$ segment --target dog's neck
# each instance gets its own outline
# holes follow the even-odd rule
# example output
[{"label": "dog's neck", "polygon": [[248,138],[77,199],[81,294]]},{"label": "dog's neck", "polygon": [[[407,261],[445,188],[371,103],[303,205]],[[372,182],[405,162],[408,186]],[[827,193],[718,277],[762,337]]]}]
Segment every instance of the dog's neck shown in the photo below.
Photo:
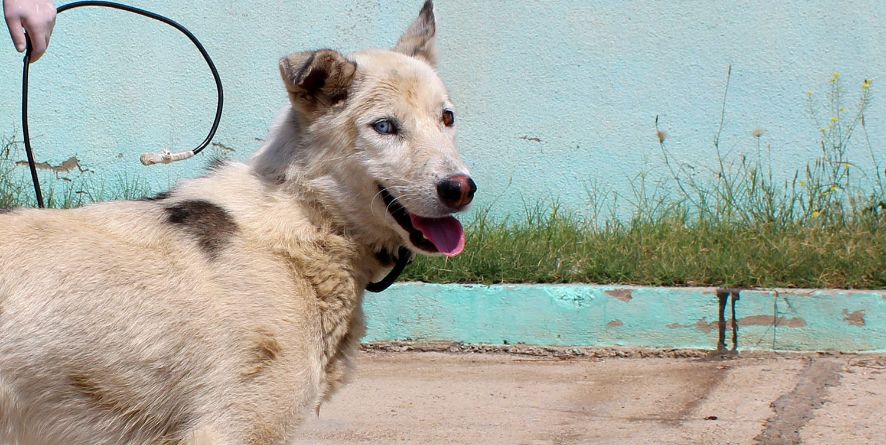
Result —
[{"label": "dog's neck", "polygon": [[353,221],[352,216],[359,215],[359,211],[350,213],[325,201],[322,193],[317,193],[316,189],[304,185],[291,183],[287,185],[288,191],[283,194],[294,197],[310,223],[325,233],[330,233],[348,240],[362,253],[363,260],[361,264],[365,269],[371,282],[377,282],[385,278],[398,261],[407,259],[401,249],[402,245],[399,237],[392,238],[388,237],[381,238],[373,235],[372,228],[362,225],[360,221]]},{"label": "dog's neck", "polygon": [[[309,194],[305,194],[286,185],[270,182],[256,174],[251,166],[231,162],[214,171],[208,176],[187,181],[176,187],[168,199],[172,201],[199,200],[208,201],[221,207],[232,216],[240,230],[255,242],[283,255],[290,256],[302,255],[306,248],[315,250],[318,256],[327,251],[341,257],[360,288],[384,275],[392,266],[384,254],[379,255],[385,246],[368,242],[344,225],[337,222],[334,215]],[[388,252],[396,252],[397,246],[387,248]]]},{"label": "dog's neck", "polygon": [[[341,155],[329,156],[323,156],[323,151],[331,148],[320,145],[315,136],[306,136],[305,131],[305,119],[295,110],[288,106],[278,117],[273,125],[269,138],[249,162],[254,173],[272,187],[276,187],[310,211],[315,220],[335,223],[334,229],[374,252],[396,256],[402,241],[400,237],[389,225],[385,218],[371,213],[370,201],[380,199],[375,184],[351,183],[347,180],[364,175],[344,171],[347,166],[338,159]],[[325,141],[325,144],[348,144],[350,140]],[[335,153],[348,152],[348,150],[330,150]]]}]

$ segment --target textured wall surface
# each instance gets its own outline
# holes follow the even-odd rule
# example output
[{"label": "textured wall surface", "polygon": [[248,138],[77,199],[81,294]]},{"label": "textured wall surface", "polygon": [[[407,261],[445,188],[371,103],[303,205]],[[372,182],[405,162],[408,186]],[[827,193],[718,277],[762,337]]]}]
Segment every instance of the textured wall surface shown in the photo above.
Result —
[{"label": "textured wall surface", "polygon": [[[578,211],[587,205],[586,187],[595,182],[629,196],[631,181],[639,172],[662,170],[653,122],[657,114],[676,158],[702,167],[714,161],[712,141],[717,130],[727,66],[733,66],[722,139],[724,149],[733,154],[754,149],[753,129],[762,128],[776,166],[787,171],[816,156],[818,127],[807,115],[807,90],[821,98],[834,71],[840,71],[851,103],[865,79],[873,79],[875,99],[868,113],[868,131],[876,157],[886,162],[886,103],[878,98],[886,70],[886,1],[633,2],[569,0],[437,0],[442,75],[459,107],[460,143],[480,186],[479,205],[494,205],[497,215],[521,211],[525,202],[555,198]],[[57,165],[75,155],[87,172],[72,171],[59,176],[88,175],[113,187],[122,182],[145,179],[156,189],[167,188],[179,178],[200,174],[202,161],[144,168],[137,161],[141,151],[189,149],[202,140],[211,122],[215,97],[211,77],[198,54],[182,36],[160,24],[117,11],[80,9],[60,15],[49,53],[32,70],[32,128],[38,160]],[[258,147],[273,118],[286,101],[277,72],[277,59],[291,51],[328,47],[346,51],[393,44],[421,7],[421,0],[332,1],[134,0],[129,3],[170,16],[186,25],[201,39],[218,64],[226,89],[226,109],[216,141],[235,150],[234,157],[244,159]],[[13,136],[19,127],[20,58],[4,35],[0,50],[0,135]],[[874,168],[867,147],[854,146],[849,154],[862,169]],[[61,180],[46,172],[46,183]]]},{"label": "textured wall surface", "polygon": [[[498,285],[492,286],[401,283],[381,294],[367,294],[365,305],[369,332],[363,341],[453,341],[469,343],[607,347],[682,348],[717,349],[720,299],[725,303],[726,347],[732,347],[732,300],[719,296],[717,288],[673,288],[579,285]],[[735,302],[735,318],[738,326],[737,345],[740,350],[886,352],[886,291],[867,291],[782,289],[778,290],[742,290]]]}]

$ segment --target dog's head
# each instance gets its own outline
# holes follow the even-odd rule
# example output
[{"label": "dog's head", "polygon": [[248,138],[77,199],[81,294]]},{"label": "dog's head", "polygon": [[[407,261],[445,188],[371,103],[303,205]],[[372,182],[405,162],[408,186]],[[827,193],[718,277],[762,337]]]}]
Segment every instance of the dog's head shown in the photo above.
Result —
[{"label": "dog's head", "polygon": [[296,118],[283,124],[297,126],[299,142],[293,155],[289,178],[298,177],[353,231],[371,234],[377,244],[406,244],[413,250],[427,254],[458,255],[464,247],[464,231],[452,214],[464,210],[472,200],[476,187],[457,151],[455,141],[457,114],[444,85],[436,72],[435,21],[432,2],[428,0],[417,18],[392,50],[369,50],[345,56],[331,49],[296,53],[281,60],[280,70]]}]

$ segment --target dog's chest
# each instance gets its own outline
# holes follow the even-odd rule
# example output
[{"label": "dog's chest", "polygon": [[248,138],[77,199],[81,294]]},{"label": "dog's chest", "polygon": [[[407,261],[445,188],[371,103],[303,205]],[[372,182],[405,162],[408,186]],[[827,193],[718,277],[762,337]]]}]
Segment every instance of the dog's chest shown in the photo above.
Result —
[{"label": "dog's chest", "polygon": [[319,317],[318,324],[320,343],[316,351],[322,373],[319,378],[318,402],[328,397],[334,389],[341,385],[350,366],[354,354],[365,331],[362,308],[362,297],[367,278],[361,264],[362,256],[360,251],[335,238],[332,242],[319,243],[318,248],[304,251],[300,255],[291,256],[290,264],[295,278],[303,281],[312,293],[309,297],[316,306]]}]

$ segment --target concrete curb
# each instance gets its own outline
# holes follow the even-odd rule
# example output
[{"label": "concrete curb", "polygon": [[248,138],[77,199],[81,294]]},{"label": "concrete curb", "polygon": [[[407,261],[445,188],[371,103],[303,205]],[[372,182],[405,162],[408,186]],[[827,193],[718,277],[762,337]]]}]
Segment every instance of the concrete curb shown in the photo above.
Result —
[{"label": "concrete curb", "polygon": [[728,350],[735,339],[739,350],[886,352],[886,291],[806,289],[739,290],[711,288],[672,288],[588,285],[447,285],[400,282],[381,294],[368,294],[364,305],[368,324],[367,342],[402,341],[447,341],[497,345],[520,344],[557,346],[716,349],[719,343]]}]

